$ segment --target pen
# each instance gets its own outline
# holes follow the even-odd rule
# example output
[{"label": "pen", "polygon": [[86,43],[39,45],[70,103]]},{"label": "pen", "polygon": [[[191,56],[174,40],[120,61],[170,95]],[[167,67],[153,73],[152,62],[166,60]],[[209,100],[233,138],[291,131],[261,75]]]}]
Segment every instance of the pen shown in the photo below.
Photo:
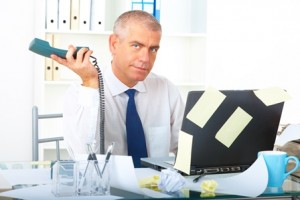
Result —
[{"label": "pen", "polygon": [[101,179],[102,177],[102,175],[98,165],[98,161],[95,153],[94,153],[90,144],[87,144],[89,155],[87,161],[88,159],[88,162],[85,168],[85,170],[82,177],[81,178],[79,183],[78,192],[80,194],[82,188],[85,181],[87,171],[89,167],[90,161],[94,161],[94,166],[97,172],[98,176],[100,176]]},{"label": "pen", "polygon": [[205,170],[200,171],[199,177],[198,175],[195,179],[193,179],[194,184],[195,183],[197,183],[201,177],[205,176],[207,174],[203,171]]},{"label": "pen", "polygon": [[98,175],[99,176],[102,178],[102,174],[99,168],[98,163],[97,157],[92,148],[90,144],[86,144],[88,145],[89,156],[88,159],[89,161],[92,160],[94,161],[94,165]]},{"label": "pen", "polygon": [[108,163],[113,150],[114,144],[115,144],[113,141],[112,143],[108,148],[106,153],[105,162],[102,170],[102,174],[104,174],[104,171],[107,164]]}]

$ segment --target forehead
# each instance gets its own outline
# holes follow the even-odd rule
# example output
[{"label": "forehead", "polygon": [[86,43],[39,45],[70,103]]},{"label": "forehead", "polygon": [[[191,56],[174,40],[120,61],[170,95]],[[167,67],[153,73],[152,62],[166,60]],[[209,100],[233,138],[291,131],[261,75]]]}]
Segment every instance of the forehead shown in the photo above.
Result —
[{"label": "forehead", "polygon": [[161,32],[159,31],[154,31],[145,26],[140,24],[136,24],[132,23],[131,25],[126,28],[125,35],[126,40],[132,41],[136,41],[142,43],[151,43],[151,45],[153,45],[158,46],[160,42],[161,36]]}]

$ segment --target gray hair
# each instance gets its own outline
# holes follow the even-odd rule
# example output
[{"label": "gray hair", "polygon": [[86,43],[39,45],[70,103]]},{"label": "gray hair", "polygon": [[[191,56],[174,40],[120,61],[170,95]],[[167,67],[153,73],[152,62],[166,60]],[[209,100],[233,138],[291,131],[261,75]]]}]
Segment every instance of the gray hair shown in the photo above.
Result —
[{"label": "gray hair", "polygon": [[144,26],[151,31],[155,31],[162,32],[162,29],[160,24],[156,18],[149,13],[141,10],[133,10],[125,12],[119,16],[115,22],[113,29],[114,34],[121,35],[123,35],[126,31],[128,27],[129,24],[133,22],[135,23],[139,23]]}]

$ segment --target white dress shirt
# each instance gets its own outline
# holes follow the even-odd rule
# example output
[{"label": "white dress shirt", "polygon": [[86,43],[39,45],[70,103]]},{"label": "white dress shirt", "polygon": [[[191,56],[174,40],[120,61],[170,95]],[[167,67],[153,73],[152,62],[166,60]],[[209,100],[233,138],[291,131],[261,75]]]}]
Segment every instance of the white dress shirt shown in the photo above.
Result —
[{"label": "white dress shirt", "polygon": [[[152,73],[150,73],[146,79],[133,87],[137,91],[135,97],[136,106],[143,125],[148,153],[148,157],[161,157],[168,156],[170,152],[177,152],[178,133],[181,127],[184,109],[184,103],[180,95],[178,88],[165,78]],[[80,84],[73,84],[67,92],[65,98],[63,115],[64,123],[64,138],[69,151],[75,154],[86,153],[86,144],[94,142],[96,151],[99,152],[100,146],[99,123],[99,95],[98,90],[81,86]],[[126,112],[128,97],[124,92],[129,88],[117,79],[109,67],[104,75],[105,109],[105,150],[111,142],[115,142],[113,154],[122,155],[127,155],[126,129],[125,124]]]}]

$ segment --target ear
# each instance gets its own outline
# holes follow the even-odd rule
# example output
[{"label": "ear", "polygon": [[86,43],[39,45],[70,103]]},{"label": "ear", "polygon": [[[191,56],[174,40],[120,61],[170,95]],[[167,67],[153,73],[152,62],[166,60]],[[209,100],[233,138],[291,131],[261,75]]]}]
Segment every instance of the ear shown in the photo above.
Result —
[{"label": "ear", "polygon": [[116,46],[118,42],[118,36],[115,34],[111,34],[109,38],[109,46],[111,54],[114,55],[116,50]]}]

